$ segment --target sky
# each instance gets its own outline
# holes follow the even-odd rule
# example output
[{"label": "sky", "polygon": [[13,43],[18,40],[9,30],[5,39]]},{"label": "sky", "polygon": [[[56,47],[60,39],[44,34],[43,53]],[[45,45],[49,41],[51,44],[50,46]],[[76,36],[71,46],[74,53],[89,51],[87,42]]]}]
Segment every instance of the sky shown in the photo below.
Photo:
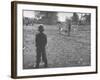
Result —
[{"label": "sky", "polygon": [[73,16],[73,13],[71,13],[59,12],[58,15],[58,20],[63,22],[64,21],[67,19],[65,18],[69,18]]},{"label": "sky", "polygon": [[[67,12],[58,12],[57,17],[58,15],[58,20],[63,22],[64,20],[65,22],[66,18],[68,18],[72,17],[73,13],[69,12],[71,13]],[[24,18],[25,17],[35,18],[35,11],[24,11],[23,14]],[[79,16],[80,18],[80,15]]]},{"label": "sky", "polygon": [[29,10],[23,12],[23,16],[26,17],[35,18],[35,14],[34,11],[27,11]]}]

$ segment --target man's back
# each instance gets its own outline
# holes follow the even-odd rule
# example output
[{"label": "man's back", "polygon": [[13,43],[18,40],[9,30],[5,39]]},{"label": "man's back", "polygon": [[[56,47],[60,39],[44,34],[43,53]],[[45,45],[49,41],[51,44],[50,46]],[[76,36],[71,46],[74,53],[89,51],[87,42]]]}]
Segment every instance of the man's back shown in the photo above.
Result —
[{"label": "man's back", "polygon": [[43,33],[40,33],[36,34],[36,41],[35,39],[36,43],[36,47],[39,48],[44,48],[46,46],[47,42],[47,36]]},{"label": "man's back", "polygon": [[38,29],[39,33],[37,34],[36,35],[35,41],[36,43],[36,54],[37,52],[36,59],[36,68],[39,68],[39,64],[41,60],[41,56],[42,57],[42,61],[45,63],[44,66],[45,67],[47,67],[48,63],[47,62],[46,52],[45,47],[47,43],[47,36],[43,33],[44,29],[42,25],[40,25]]}]

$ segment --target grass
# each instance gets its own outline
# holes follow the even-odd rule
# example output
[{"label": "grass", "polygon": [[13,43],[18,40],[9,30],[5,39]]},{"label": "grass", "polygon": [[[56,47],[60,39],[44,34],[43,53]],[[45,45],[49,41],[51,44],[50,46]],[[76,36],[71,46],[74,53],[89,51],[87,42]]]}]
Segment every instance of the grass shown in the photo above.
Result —
[{"label": "grass", "polygon": [[[89,27],[91,26],[77,26],[79,27],[78,29],[80,30],[73,31],[72,29],[71,34],[70,36],[67,36],[67,33],[63,34],[59,34],[59,32],[56,25],[45,25],[45,32],[44,32],[47,36],[48,40],[48,44],[47,45],[46,50],[48,61],[48,68],[64,67],[68,67],[85,66],[90,66],[91,61],[90,59],[91,57],[90,44],[91,46],[90,41],[91,43],[90,38],[90,31]],[[33,25],[35,26],[24,26],[24,34],[23,41],[24,39],[23,48],[23,68],[26,69],[34,69],[35,64],[36,60],[36,54],[35,49],[36,51],[35,42],[35,36],[37,32],[38,25]],[[42,61],[41,63],[41,69],[42,67]]]}]

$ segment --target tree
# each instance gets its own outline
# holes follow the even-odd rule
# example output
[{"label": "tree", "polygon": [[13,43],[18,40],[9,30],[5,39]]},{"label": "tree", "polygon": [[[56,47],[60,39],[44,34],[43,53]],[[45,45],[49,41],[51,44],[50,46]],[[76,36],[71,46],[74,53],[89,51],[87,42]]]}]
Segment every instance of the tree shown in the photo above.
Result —
[{"label": "tree", "polygon": [[52,24],[56,24],[58,20],[57,12],[53,12],[45,11],[40,11],[40,13],[38,14],[41,18],[40,17],[39,22],[44,23],[42,24],[47,24],[51,25]]},{"label": "tree", "polygon": [[72,18],[72,20],[73,24],[77,25],[79,21],[79,17],[77,13],[74,12]]},{"label": "tree", "polygon": [[86,14],[84,15],[86,23],[87,24],[91,24],[91,15],[90,14]]},{"label": "tree", "polygon": [[80,20],[81,24],[88,25],[92,24],[91,23],[91,14],[87,13],[81,13],[81,19]]}]

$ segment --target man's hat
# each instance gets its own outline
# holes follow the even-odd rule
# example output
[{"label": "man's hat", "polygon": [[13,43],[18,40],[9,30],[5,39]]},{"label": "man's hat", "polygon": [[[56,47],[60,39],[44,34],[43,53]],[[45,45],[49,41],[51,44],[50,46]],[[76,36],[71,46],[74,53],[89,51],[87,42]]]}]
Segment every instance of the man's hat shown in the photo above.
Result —
[{"label": "man's hat", "polygon": [[44,31],[44,29],[43,25],[41,25],[38,27],[38,31],[40,31],[40,32]]}]

